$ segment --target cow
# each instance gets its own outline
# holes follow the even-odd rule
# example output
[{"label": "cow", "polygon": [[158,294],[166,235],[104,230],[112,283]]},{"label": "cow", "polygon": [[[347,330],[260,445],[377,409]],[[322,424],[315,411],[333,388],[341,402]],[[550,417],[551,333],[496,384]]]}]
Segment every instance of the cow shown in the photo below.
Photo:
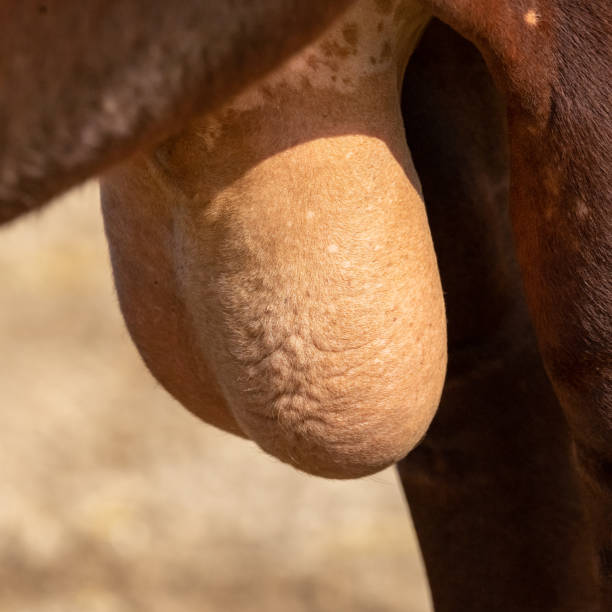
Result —
[{"label": "cow", "polygon": [[[120,305],[132,338],[156,379],[188,409],[210,424],[251,439],[280,460],[316,475],[337,478],[361,477],[396,462],[414,518],[437,610],[606,610],[612,608],[612,409],[610,159],[612,124],[609,114],[612,16],[609,2],[558,0],[356,0],[342,3],[258,2],[185,2],[174,16],[160,4],[126,0],[110,6],[6,2],[1,60],[11,83],[24,71],[35,76],[21,87],[3,87],[0,111],[6,122],[0,186],[0,221],[10,220],[92,173],[101,172],[103,212]],[[43,51],[62,33],[77,26],[84,36],[62,42],[57,60]]]}]

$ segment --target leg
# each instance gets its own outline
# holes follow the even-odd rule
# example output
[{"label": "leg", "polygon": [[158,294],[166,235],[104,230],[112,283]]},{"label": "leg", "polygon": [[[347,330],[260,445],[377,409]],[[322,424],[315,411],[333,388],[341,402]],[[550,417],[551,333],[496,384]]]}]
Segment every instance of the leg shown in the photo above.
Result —
[{"label": "leg", "polygon": [[[609,74],[612,14],[607,3],[600,13],[595,6],[584,35],[573,37],[570,31],[583,15],[569,15],[559,34],[561,88],[554,92],[546,127],[538,129],[515,112],[509,115],[511,134],[515,143],[512,162],[515,179],[512,190],[511,211],[518,256],[527,298],[547,372],[563,408],[572,434],[574,452],[591,520],[591,534],[598,557],[603,610],[612,610],[612,226],[610,212],[612,178],[610,174],[612,119],[607,107],[612,96]],[[607,42],[602,54],[608,53],[606,59],[598,61],[600,49],[588,47],[594,33]],[[600,24],[607,24],[607,32],[599,34]]]},{"label": "leg", "polygon": [[404,83],[410,105],[404,109],[407,137],[422,184],[445,292],[449,322],[449,365],[446,385],[439,411],[425,440],[398,466],[420,539],[437,612],[468,610],[530,611],[557,610],[582,612],[596,609],[592,598],[594,569],[589,550],[583,539],[584,524],[575,473],[570,458],[570,442],[565,422],[542,367],[520,291],[518,273],[512,259],[507,204],[507,163],[504,111],[480,55],[471,45],[438,22],[433,22],[412,59]]},{"label": "leg", "polygon": [[484,0],[427,0],[436,15],[478,46],[507,100],[511,174],[511,216],[526,297],[546,370],[567,418],[590,517],[590,533],[599,561],[599,572],[604,610],[612,609],[612,283],[612,244],[610,160],[612,156],[612,116],[609,111],[612,88],[610,78],[612,27],[612,5],[605,0],[596,0],[586,3],[563,0],[543,0],[533,7],[517,2]]}]

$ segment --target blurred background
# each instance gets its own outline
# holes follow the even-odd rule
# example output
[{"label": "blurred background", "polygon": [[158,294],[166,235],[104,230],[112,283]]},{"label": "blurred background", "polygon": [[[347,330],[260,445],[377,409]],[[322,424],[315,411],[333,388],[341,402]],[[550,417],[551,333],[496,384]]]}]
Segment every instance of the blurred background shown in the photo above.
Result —
[{"label": "blurred background", "polygon": [[328,612],[427,612],[431,610],[420,554],[398,480],[393,469],[356,482],[323,481],[300,473],[263,454],[252,444],[217,431],[193,418],[160,388],[141,363],[123,325],[114,293],[99,209],[97,186],[93,181],[67,195],[46,210],[0,230],[0,612]]}]

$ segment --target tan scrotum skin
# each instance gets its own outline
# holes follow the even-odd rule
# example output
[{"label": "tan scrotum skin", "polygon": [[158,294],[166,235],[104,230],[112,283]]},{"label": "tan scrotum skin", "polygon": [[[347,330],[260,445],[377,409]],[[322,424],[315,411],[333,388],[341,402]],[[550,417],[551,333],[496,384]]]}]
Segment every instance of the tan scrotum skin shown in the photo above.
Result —
[{"label": "tan scrotum skin", "polygon": [[399,83],[408,56],[428,18],[415,3],[361,0],[316,42],[213,115],[198,118],[187,131],[111,172],[103,181],[103,209],[121,306],[130,332],[153,374],[180,402],[207,422],[254,440],[263,450],[307,472],[328,477],[358,477],[381,469],[403,457],[423,436],[439,402],[446,365],[445,313],[436,262],[418,182],[403,135],[399,105]]}]

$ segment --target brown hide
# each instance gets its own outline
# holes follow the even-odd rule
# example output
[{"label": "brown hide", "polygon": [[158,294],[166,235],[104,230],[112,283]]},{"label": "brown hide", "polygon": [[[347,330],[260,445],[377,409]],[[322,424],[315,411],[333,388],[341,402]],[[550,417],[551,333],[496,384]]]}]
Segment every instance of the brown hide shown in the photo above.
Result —
[{"label": "brown hide", "polygon": [[481,51],[495,80],[507,100],[511,174],[510,207],[518,257],[527,300],[544,363],[571,428],[576,459],[590,504],[594,535],[597,543],[605,609],[612,607],[612,353],[612,234],[610,161],[612,157],[612,118],[608,107],[612,98],[612,5],[606,0],[575,2],[571,0],[546,0],[539,3],[477,0],[434,0],[426,2],[437,16],[474,43]]},{"label": "brown hide", "polygon": [[37,207],[58,193],[99,172],[143,146],[180,128],[194,113],[208,110],[255,79],[305,42],[350,3],[346,0],[234,0],[230,1],[189,0],[173,3],[162,0],[1,0],[0,15],[0,224]]},{"label": "brown hide", "polygon": [[448,320],[449,360],[446,382],[438,412],[424,440],[398,467],[420,541],[436,612],[543,610],[582,612],[600,610],[596,584],[596,561],[580,501],[577,473],[571,459],[569,432],[541,362],[521,290],[519,273],[513,253],[508,205],[508,159],[504,105],[477,50],[449,28],[434,19],[410,61],[404,80],[403,111],[407,139],[422,186],[444,290]]}]

